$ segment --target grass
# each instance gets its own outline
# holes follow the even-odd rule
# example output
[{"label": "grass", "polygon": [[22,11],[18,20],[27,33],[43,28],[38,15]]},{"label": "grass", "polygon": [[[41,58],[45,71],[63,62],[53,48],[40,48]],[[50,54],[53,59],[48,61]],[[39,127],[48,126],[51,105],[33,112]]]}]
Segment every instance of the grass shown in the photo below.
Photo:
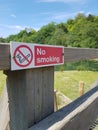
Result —
[{"label": "grass", "polygon": [[[60,91],[71,99],[73,100],[77,98],[78,96],[78,89],[79,81],[84,81],[85,85],[85,92],[89,90],[90,86],[98,77],[98,71],[55,71],[55,81],[54,83],[55,89]],[[6,76],[2,73],[4,72],[0,71],[0,95],[1,95],[3,87],[4,87]]]},{"label": "grass", "polygon": [[0,71],[0,97],[2,92],[2,91],[4,87],[6,76],[2,73],[4,72]]},{"label": "grass", "polygon": [[[60,91],[65,95],[69,97],[69,98],[73,100],[77,98],[78,96],[78,89],[79,81],[84,81],[85,85],[84,89],[85,91],[85,92],[89,90],[90,89],[90,85],[98,78],[98,71],[55,71],[55,78],[54,78],[55,80],[54,85],[55,89]],[[4,72],[0,71],[0,95],[1,95],[5,82],[6,76],[2,73]]]},{"label": "grass", "polygon": [[[98,77],[98,71],[94,72],[96,71],[65,71],[59,72],[61,71],[56,71],[55,74],[55,81],[54,83],[55,89],[61,92],[68,97],[73,100],[77,98],[78,96],[78,90],[79,82],[82,81],[85,83],[84,88],[84,92],[87,92],[90,88],[91,84],[93,84],[93,83]],[[93,130],[98,130],[98,125],[97,127]]]},{"label": "grass", "polygon": [[83,81],[85,85],[84,86],[84,90],[85,92],[89,90],[91,85],[98,77],[98,72],[92,71],[65,71],[59,72],[61,71],[56,71],[55,74],[55,84],[54,82],[55,89],[60,91],[65,95],[71,99],[73,100],[77,98],[78,96],[78,90],[79,82],[82,81]]}]

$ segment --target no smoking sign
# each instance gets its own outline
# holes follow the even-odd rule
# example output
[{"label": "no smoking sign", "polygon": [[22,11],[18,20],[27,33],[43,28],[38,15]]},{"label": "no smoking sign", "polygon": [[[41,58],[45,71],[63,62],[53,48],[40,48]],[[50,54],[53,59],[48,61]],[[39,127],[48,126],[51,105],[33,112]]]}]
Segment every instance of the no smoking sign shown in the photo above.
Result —
[{"label": "no smoking sign", "polygon": [[32,51],[28,46],[24,45],[21,45],[17,47],[14,52],[14,57],[13,57],[16,64],[21,67],[26,67],[30,65],[33,59],[33,52]]},{"label": "no smoking sign", "polygon": [[17,70],[33,68],[48,66],[50,66],[59,65],[64,63],[64,47],[60,46],[55,46],[34,44],[26,43],[28,44],[24,43],[26,44],[22,43],[12,42],[10,44],[11,60],[11,70]]},{"label": "no smoking sign", "polygon": [[18,70],[23,69],[32,68],[32,67],[34,64],[33,48],[33,46],[31,50],[31,46],[30,48],[31,44],[29,45],[30,44],[27,45],[19,43],[12,43],[12,41],[10,45],[11,49],[11,70]]}]

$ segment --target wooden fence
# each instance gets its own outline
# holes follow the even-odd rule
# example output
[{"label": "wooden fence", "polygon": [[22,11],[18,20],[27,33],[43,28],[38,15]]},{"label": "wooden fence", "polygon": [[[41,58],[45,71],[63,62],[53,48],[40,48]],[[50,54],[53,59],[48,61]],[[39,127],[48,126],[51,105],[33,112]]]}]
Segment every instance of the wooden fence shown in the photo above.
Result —
[{"label": "wooden fence", "polygon": [[45,119],[40,122],[29,129],[30,130],[89,130],[91,124],[95,121],[98,116],[98,105],[97,107],[98,101],[98,80],[92,85],[93,89],[88,92],[74,101],[68,105],[64,107],[56,112],[52,114]]},{"label": "wooden fence", "polygon": [[[85,48],[65,48],[64,51],[64,59],[65,63],[68,62],[79,61],[83,60],[87,60],[91,59],[98,58],[98,49],[95,49],[91,48],[93,49]],[[6,44],[0,44],[0,61],[3,61],[1,62],[0,63],[0,69],[2,70],[6,70],[10,69],[10,45]]]},{"label": "wooden fence", "polygon": [[[11,62],[10,55],[10,45],[8,44],[0,44],[0,70],[3,70],[4,72],[7,76],[6,84],[8,96],[9,103],[10,123],[10,130],[47,130],[45,129],[54,130],[73,130],[71,129],[78,130],[88,130],[85,128],[88,128],[92,122],[93,121],[95,120],[98,115],[98,111],[97,107],[98,101],[98,89],[97,84],[96,84],[94,89],[88,92],[87,95],[84,95],[64,108],[54,113],[54,68],[53,66],[40,68],[23,70],[13,71],[10,70],[10,60]],[[88,59],[98,58],[98,49],[94,49],[74,48],[65,48],[64,51],[64,62],[68,62],[77,61]],[[88,115],[90,117],[87,119]],[[37,122],[42,121],[39,123]],[[81,122],[82,119],[82,124]]]}]

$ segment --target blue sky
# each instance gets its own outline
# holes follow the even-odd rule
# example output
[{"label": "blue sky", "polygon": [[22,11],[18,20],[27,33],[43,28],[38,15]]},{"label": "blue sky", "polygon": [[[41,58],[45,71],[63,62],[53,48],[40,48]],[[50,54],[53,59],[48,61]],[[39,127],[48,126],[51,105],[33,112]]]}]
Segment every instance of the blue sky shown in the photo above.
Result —
[{"label": "blue sky", "polygon": [[32,28],[36,30],[39,30],[42,26],[46,25],[51,22],[59,23],[62,22],[66,22],[69,18],[73,18],[79,13],[83,13],[86,15],[90,14],[97,15],[98,15],[98,1],[96,0],[0,0],[0,37],[6,37],[12,34],[16,34],[17,33],[21,30],[27,28]]}]

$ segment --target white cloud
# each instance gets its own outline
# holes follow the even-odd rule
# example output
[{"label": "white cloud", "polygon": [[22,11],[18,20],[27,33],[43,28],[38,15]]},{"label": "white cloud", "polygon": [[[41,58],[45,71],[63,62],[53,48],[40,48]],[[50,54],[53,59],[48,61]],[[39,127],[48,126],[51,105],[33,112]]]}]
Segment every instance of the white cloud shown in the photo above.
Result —
[{"label": "white cloud", "polygon": [[4,26],[10,29],[14,29],[21,30],[25,28],[19,25],[6,25]]},{"label": "white cloud", "polygon": [[[28,28],[32,28],[32,27],[24,25],[25,26],[15,25],[10,25],[4,24],[0,24],[0,37],[6,37],[12,34],[16,34],[20,32],[20,31],[25,29]],[[40,28],[41,27],[38,28],[34,27],[36,28],[33,27],[34,30],[38,31]],[[6,32],[6,30],[7,30],[7,31]]]},{"label": "white cloud", "polygon": [[25,28],[25,26],[15,25],[10,25],[4,24],[0,24],[1,29],[2,27],[5,28],[10,29],[21,30]]},{"label": "white cloud", "polygon": [[6,37],[12,34],[18,34],[16,33],[21,32],[19,31],[25,28],[19,25],[10,25],[4,24],[0,24],[0,34],[2,37]]},{"label": "white cloud", "polygon": [[82,13],[85,14],[85,12],[83,11],[78,11],[74,12],[64,12],[52,13],[51,11],[51,15],[48,17],[48,21],[50,19],[53,21],[60,21],[58,22],[62,21],[65,21],[70,18],[74,18],[78,13]]},{"label": "white cloud", "polygon": [[59,20],[61,20],[74,17],[76,14],[77,13],[63,13],[61,14],[56,14],[54,17],[54,19]]},{"label": "white cloud", "polygon": [[0,36],[2,37],[6,37],[10,35],[19,33],[20,31],[25,29],[25,28],[29,26],[26,26],[14,25],[0,24]]},{"label": "white cloud", "polygon": [[9,25],[8,28],[10,28],[20,30],[24,29],[24,27],[17,25]]},{"label": "white cloud", "polygon": [[15,14],[11,14],[11,17],[16,18],[16,15]]}]

